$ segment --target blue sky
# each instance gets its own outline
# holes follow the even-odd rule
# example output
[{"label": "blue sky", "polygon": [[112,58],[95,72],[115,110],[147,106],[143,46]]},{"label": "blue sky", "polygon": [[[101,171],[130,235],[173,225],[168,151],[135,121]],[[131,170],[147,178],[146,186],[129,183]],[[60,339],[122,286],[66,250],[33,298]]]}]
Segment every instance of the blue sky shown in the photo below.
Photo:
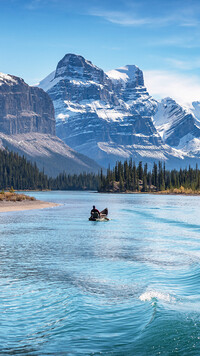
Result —
[{"label": "blue sky", "polygon": [[19,0],[0,0],[0,71],[22,77],[29,84],[34,84],[38,82],[55,69],[57,62],[67,53],[74,53],[82,55],[106,71],[128,64],[137,64],[144,72],[146,85],[151,94],[157,97],[172,96],[176,99],[185,102],[200,99],[200,0],[167,0],[139,0],[135,1],[125,0]]}]

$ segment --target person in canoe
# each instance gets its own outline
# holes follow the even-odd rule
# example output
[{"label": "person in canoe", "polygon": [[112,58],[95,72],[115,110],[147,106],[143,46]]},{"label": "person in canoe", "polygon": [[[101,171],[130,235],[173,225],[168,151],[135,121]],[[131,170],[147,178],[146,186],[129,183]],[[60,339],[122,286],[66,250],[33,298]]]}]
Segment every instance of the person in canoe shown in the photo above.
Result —
[{"label": "person in canoe", "polygon": [[100,213],[98,209],[95,208],[97,207],[93,206],[93,209],[91,211],[91,217],[95,218],[99,218],[100,217]]},{"label": "person in canoe", "polygon": [[107,217],[108,213],[108,209],[106,208],[100,212],[99,211],[94,205],[93,208],[91,211],[91,215],[89,219],[91,221],[109,221],[109,219]]}]

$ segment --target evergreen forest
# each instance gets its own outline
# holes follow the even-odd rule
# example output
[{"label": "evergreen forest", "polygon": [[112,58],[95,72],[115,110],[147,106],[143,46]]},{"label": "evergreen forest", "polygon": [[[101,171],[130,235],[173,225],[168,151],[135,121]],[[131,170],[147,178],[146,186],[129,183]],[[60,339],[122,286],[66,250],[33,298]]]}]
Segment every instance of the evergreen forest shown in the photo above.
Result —
[{"label": "evergreen forest", "polygon": [[153,168],[149,171],[147,164],[143,165],[140,161],[137,167],[131,158],[129,161],[122,162],[118,161],[113,169],[108,168],[107,173],[104,177],[101,171],[100,179],[99,192],[147,192],[174,191],[174,193],[184,193],[185,190],[200,191],[200,171],[197,166],[194,170],[191,167],[178,170],[166,170],[165,165],[160,162],[158,164],[154,163]]},{"label": "evergreen forest", "polygon": [[153,168],[149,170],[147,165],[141,162],[137,165],[131,160],[123,162],[118,161],[113,169],[109,167],[105,175],[101,169],[100,174],[89,173],[75,174],[71,175],[64,172],[60,174],[55,178],[48,177],[44,172],[40,172],[36,165],[28,161],[24,156],[22,157],[15,153],[4,150],[0,150],[0,190],[6,190],[12,188],[16,190],[97,190],[101,192],[162,192],[166,191],[178,193],[200,191],[200,171],[196,165],[195,169],[190,167],[183,169],[167,171],[165,165],[160,162],[158,164],[154,163]]}]

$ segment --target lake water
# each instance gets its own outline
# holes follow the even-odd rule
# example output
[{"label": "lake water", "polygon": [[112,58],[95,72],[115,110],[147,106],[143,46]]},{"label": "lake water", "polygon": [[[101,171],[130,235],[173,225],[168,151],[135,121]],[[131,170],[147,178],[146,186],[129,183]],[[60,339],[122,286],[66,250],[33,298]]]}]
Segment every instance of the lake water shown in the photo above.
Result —
[{"label": "lake water", "polygon": [[[0,354],[51,355],[150,355],[200,355],[200,197],[145,195],[117,195],[86,192],[35,192],[30,194],[41,200],[51,201],[63,204],[58,207],[41,210],[6,213],[0,213]],[[101,210],[108,206],[110,222],[88,222],[89,212],[94,203]]]}]

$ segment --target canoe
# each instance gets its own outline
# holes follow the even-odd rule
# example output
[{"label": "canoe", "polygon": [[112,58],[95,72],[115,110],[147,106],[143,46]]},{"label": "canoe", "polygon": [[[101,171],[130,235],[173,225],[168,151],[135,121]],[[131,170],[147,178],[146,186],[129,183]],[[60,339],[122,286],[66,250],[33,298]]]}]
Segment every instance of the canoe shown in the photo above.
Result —
[{"label": "canoe", "polygon": [[105,217],[95,218],[94,217],[90,217],[89,220],[90,221],[109,221],[109,218]]},{"label": "canoe", "polygon": [[108,213],[108,209],[106,208],[100,212],[100,217],[96,217],[90,216],[89,220],[92,221],[109,221],[109,218],[107,218]]},{"label": "canoe", "polygon": [[99,213],[102,215],[106,215],[107,217],[108,213],[108,209],[106,208]]}]

